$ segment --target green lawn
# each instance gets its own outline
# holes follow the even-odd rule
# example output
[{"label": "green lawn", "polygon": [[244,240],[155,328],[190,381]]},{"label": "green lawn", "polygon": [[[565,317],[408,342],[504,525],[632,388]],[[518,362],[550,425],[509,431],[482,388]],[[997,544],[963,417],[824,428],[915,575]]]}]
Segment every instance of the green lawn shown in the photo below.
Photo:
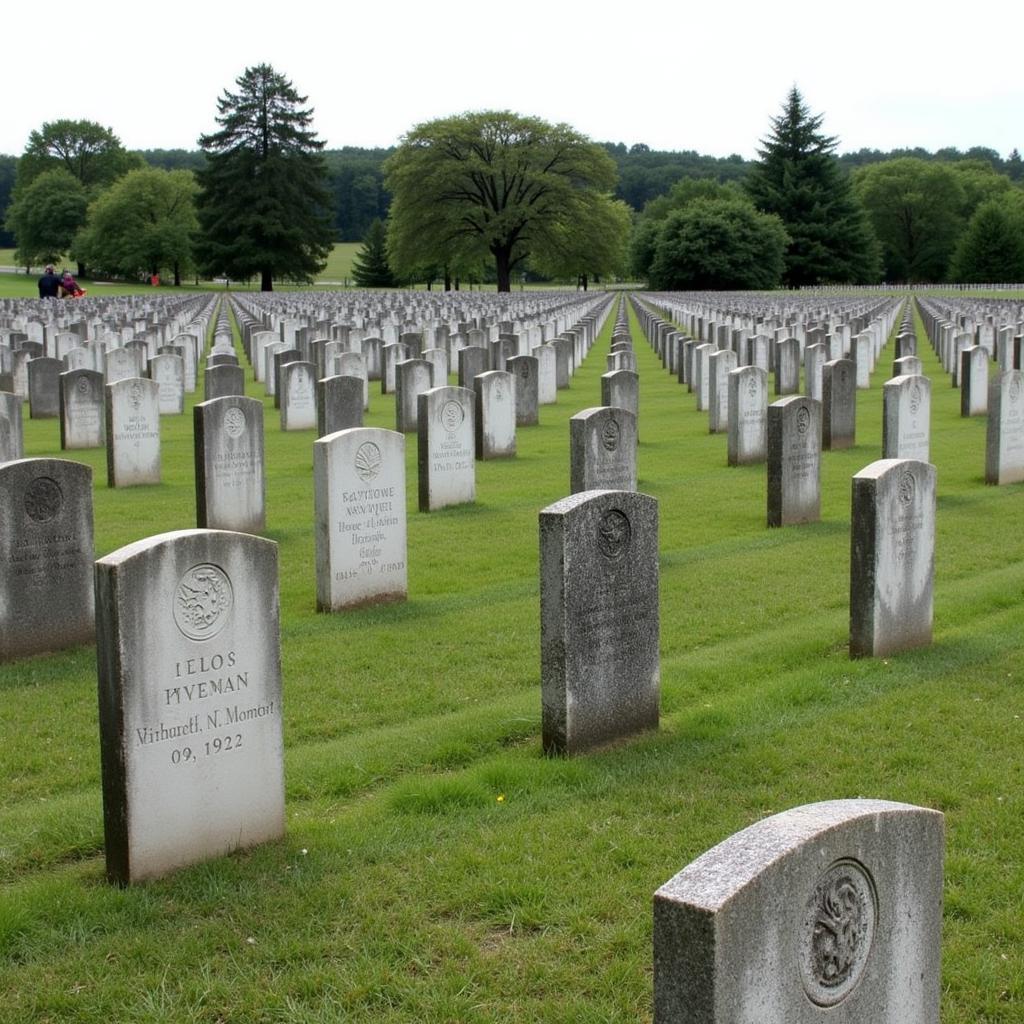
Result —
[{"label": "green lawn", "polygon": [[[727,468],[725,435],[708,435],[706,415],[659,365],[634,328],[641,376],[639,487],[660,502],[662,723],[657,733],[574,760],[540,755],[538,511],[568,490],[568,417],[598,402],[612,319],[597,346],[538,427],[519,430],[517,459],[478,465],[477,504],[427,515],[416,512],[416,445],[408,443],[409,602],[330,616],[315,613],[311,432],[284,434],[267,404],[268,535],[280,544],[288,838],[129,890],[112,889],[103,876],[95,653],[86,648],[0,667],[0,992],[0,1024],[416,1022],[638,1022],[651,1016],[651,893],[709,846],[765,815],[814,800],[864,795],[940,808],[947,816],[943,1024],[1024,1021],[1024,615],[1024,486],[984,487],[985,422],[959,417],[959,396],[920,337],[933,389],[932,452],[939,473],[934,645],[895,658],[852,662],[847,658],[850,476],[880,455],[882,359],[869,391],[858,393],[857,446],[823,456],[821,523],[768,531],[764,467]],[[164,483],[154,487],[108,492],[102,451],[74,454],[94,467],[97,556],[155,532],[194,526],[191,411],[164,421]],[[26,420],[26,455],[59,455],[57,422]],[[374,390],[367,425],[394,426],[393,400]]]}]

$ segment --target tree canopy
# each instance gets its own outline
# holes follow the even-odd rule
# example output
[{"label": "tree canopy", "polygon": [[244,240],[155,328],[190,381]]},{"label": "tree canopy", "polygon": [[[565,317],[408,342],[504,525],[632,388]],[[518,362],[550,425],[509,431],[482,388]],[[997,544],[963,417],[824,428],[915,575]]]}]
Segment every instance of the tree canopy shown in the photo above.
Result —
[{"label": "tree canopy", "polygon": [[388,261],[385,226],[380,219],[375,219],[371,224],[363,241],[363,245],[353,259],[353,278],[356,285],[361,288],[377,288],[394,287],[396,282]]},{"label": "tree canopy", "polygon": [[955,281],[970,283],[1024,283],[1024,194],[1018,190],[1017,195],[987,201],[978,207],[958,243],[951,260],[950,277]]},{"label": "tree canopy", "polygon": [[73,175],[63,168],[58,167],[42,172],[26,185],[18,185],[7,213],[6,224],[18,241],[16,257],[21,265],[28,266],[34,263],[56,262],[71,251],[73,238],[86,221],[88,201],[86,189]]},{"label": "tree canopy", "polygon": [[238,93],[226,92],[217,100],[219,131],[199,138],[208,162],[200,172],[199,219],[202,231],[196,254],[206,272],[240,279],[259,273],[263,291],[272,290],[275,276],[309,281],[325,265],[333,242],[330,196],[326,187],[326,168],[320,152],[324,145],[310,128],[313,110],[302,108],[308,98],[298,94],[290,82],[266,63],[246,69],[236,81]]},{"label": "tree canopy", "polygon": [[385,164],[386,184],[392,195],[388,245],[394,267],[403,276],[418,265],[467,263],[488,252],[494,258],[499,291],[510,291],[512,272],[532,257],[555,260],[573,225],[585,226],[611,222],[593,211],[615,185],[615,165],[606,152],[568,126],[504,111],[479,111],[422,123],[411,130]]},{"label": "tree canopy", "polygon": [[743,183],[757,208],[780,217],[790,238],[786,255],[784,282],[791,287],[824,283],[867,283],[878,279],[880,268],[879,249],[870,224],[834,154],[838,139],[821,133],[822,115],[812,115],[795,85],[789,93],[781,115],[771,119],[772,130],[758,151],[759,158]]},{"label": "tree canopy", "polygon": [[93,191],[110,184],[129,170],[143,166],[143,161],[139,156],[126,151],[114,131],[93,121],[61,119],[43,124],[40,129],[31,131],[26,148],[18,164],[18,186],[28,185],[43,172],[62,169],[75,178],[85,189]]}]

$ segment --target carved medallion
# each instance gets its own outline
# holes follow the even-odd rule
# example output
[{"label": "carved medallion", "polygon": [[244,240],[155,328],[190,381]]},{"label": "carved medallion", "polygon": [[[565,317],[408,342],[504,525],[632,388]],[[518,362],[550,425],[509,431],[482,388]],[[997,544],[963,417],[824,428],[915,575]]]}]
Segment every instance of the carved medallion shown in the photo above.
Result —
[{"label": "carved medallion", "polygon": [[747,384],[747,388],[748,398],[753,401],[757,399],[760,388],[757,376],[752,374],[748,377]]},{"label": "carved medallion", "polygon": [[910,410],[913,415],[917,415],[923,400],[923,390],[919,384],[914,384],[911,389],[910,394]]},{"label": "carved medallion", "polygon": [[456,430],[463,422],[465,418],[465,413],[460,402],[449,400],[442,405],[439,415],[440,421],[445,430],[452,432]]},{"label": "carved medallion", "polygon": [[821,875],[806,903],[799,949],[801,979],[809,998],[820,1006],[833,1006],[845,999],[860,979],[870,954],[877,913],[877,899],[872,879],[863,866],[853,860],[843,859],[835,862]]},{"label": "carved medallion", "polygon": [[223,570],[213,564],[199,564],[189,569],[182,577],[175,592],[173,606],[173,616],[178,629],[188,638],[200,641],[211,639],[221,631],[228,621],[233,605],[233,592],[229,578]]},{"label": "carved medallion", "polygon": [[382,456],[379,448],[374,442],[365,442],[357,449],[354,459],[354,466],[357,474],[363,482],[370,482],[379,475],[382,463]]},{"label": "carved medallion", "polygon": [[602,431],[602,443],[604,448],[609,452],[614,452],[618,447],[620,439],[621,430],[617,422],[613,419],[608,419],[605,424]]},{"label": "carved medallion", "polygon": [[797,432],[802,435],[806,433],[809,428],[811,417],[808,407],[803,406],[798,410],[797,417]]},{"label": "carved medallion", "polygon": [[1022,376],[1018,373],[1012,376],[1010,380],[1009,391],[1009,398],[1011,403],[1015,404],[1020,400],[1022,392]]},{"label": "carved medallion", "polygon": [[230,407],[225,413],[223,424],[226,434],[233,439],[240,437],[245,432],[246,426],[246,421],[244,412],[238,407]]},{"label": "carved medallion", "polygon": [[138,411],[141,406],[143,398],[143,391],[142,384],[136,381],[131,384],[129,388],[128,398],[130,404],[134,410]]},{"label": "carved medallion", "polygon": [[502,400],[504,397],[504,387],[501,379],[496,379],[493,388],[493,395],[496,400]]},{"label": "carved medallion", "polygon": [[49,521],[55,518],[61,510],[63,505],[63,495],[60,487],[56,481],[47,477],[38,477],[29,484],[24,495],[24,507],[27,514],[32,520],[40,523]]},{"label": "carved medallion", "polygon": [[91,396],[92,390],[92,386],[89,378],[83,376],[79,377],[75,386],[78,394],[83,397]]},{"label": "carved medallion", "polygon": [[625,514],[618,510],[613,509],[604,514],[598,524],[597,539],[597,545],[600,552],[611,561],[618,561],[624,556],[630,544],[631,534],[631,527],[628,519]]},{"label": "carved medallion", "polygon": [[916,491],[916,483],[913,475],[909,472],[905,472],[901,474],[898,486],[898,494],[899,500],[902,505],[907,506],[913,503]]}]

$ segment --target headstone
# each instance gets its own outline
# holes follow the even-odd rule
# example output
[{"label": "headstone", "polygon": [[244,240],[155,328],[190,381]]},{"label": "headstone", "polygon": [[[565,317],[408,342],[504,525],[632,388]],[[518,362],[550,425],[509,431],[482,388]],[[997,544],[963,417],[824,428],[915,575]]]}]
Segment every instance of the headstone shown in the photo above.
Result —
[{"label": "headstone", "polygon": [[60,407],[60,375],[65,371],[62,361],[54,358],[39,357],[28,361],[28,390],[30,418],[34,419],[59,417]]},{"label": "headstone", "polygon": [[516,451],[516,423],[514,382],[510,373],[506,371],[487,371],[476,376],[472,382],[475,396],[475,457],[480,460],[515,457]]},{"label": "headstone", "polygon": [[693,392],[696,396],[696,407],[698,411],[707,411],[710,403],[710,356],[718,350],[712,344],[702,344],[693,347],[693,366],[690,378]]},{"label": "headstone", "polygon": [[[297,347],[275,349],[271,357],[272,372],[274,383],[274,402],[275,408],[280,408],[282,400],[282,367],[292,362],[306,362],[303,354]],[[316,379],[315,368],[311,376]]]},{"label": "headstone", "polygon": [[658,726],[660,690],[659,621],[658,503],[654,497],[632,491],[598,490],[581,492],[549,506],[540,512],[541,667],[543,749],[550,754],[573,754]]},{"label": "headstone", "polygon": [[179,415],[184,412],[185,366],[183,357],[170,354],[158,354],[149,363],[151,378],[159,384],[159,407],[161,415]]},{"label": "headstone", "polygon": [[538,362],[538,401],[539,405],[555,404],[557,400],[557,354],[555,348],[550,345],[544,344],[537,347],[533,353]]},{"label": "headstone", "polygon": [[447,386],[422,392],[418,398],[418,494],[420,511],[434,511],[448,506],[473,502],[475,498],[475,465],[474,392],[464,388]]},{"label": "headstone", "polygon": [[1024,481],[1024,375],[1020,369],[999,372],[990,382],[986,444],[986,483],[1000,485]]},{"label": "headstone", "polygon": [[709,433],[723,433],[729,430],[729,402],[728,375],[737,368],[737,358],[734,351],[727,349],[712,354],[710,358],[709,377]]},{"label": "headstone", "polygon": [[931,384],[929,378],[919,375],[902,375],[893,378],[883,384],[883,459],[912,459],[926,462],[930,461],[930,410]]},{"label": "headstone", "polygon": [[438,348],[427,348],[422,353],[421,358],[429,364],[431,371],[431,386],[435,387],[447,385],[448,380],[448,354],[446,350]]},{"label": "headstone", "polygon": [[895,358],[898,359],[905,357],[917,357],[917,352],[916,335],[912,333],[908,333],[900,332],[895,339]]},{"label": "headstone", "polygon": [[732,466],[761,463],[765,461],[766,453],[768,394],[767,372],[753,364],[730,372],[728,381],[729,395],[728,464]]},{"label": "headstone", "polygon": [[800,391],[800,347],[797,338],[790,337],[776,341],[774,349],[774,365],[775,395],[792,395]]},{"label": "headstone", "polygon": [[961,389],[961,416],[966,417],[985,415],[988,409],[989,365],[990,359],[985,349],[980,346],[972,346],[963,350],[960,355],[961,365],[960,379]]},{"label": "headstone", "polygon": [[535,357],[526,355],[517,355],[506,360],[506,368],[513,376],[515,395],[515,411],[517,427],[539,425],[539,397],[538,362]]},{"label": "headstone", "polygon": [[22,399],[14,393],[0,391],[0,463],[21,459],[23,455]]},{"label": "headstone", "polygon": [[333,433],[314,442],[314,462],[317,605],[319,611],[334,611],[371,604],[406,600],[408,591],[405,458],[405,437],[402,433],[378,428],[352,428]]},{"label": "headstone", "polygon": [[601,376],[601,405],[625,409],[633,414],[638,420],[639,406],[639,376],[636,372],[624,369],[611,371]]},{"label": "headstone", "polygon": [[92,573],[93,533],[92,469],[85,464],[60,459],[32,458],[0,462],[0,662],[93,642],[94,632]]},{"label": "headstone", "polygon": [[929,463],[905,459],[880,459],[853,476],[850,608],[850,657],[881,657],[931,643],[932,629],[936,487],[936,468]]},{"label": "headstone", "polygon": [[916,356],[906,356],[893,360],[892,369],[892,377],[907,375],[911,375],[918,376],[923,375],[923,364],[920,358]]},{"label": "headstone", "polygon": [[107,480],[109,488],[161,483],[161,461],[159,403],[159,385],[154,381],[137,378],[126,378],[106,386],[105,419],[107,443]]},{"label": "headstone", "polygon": [[364,398],[366,385],[366,380],[358,376],[344,375],[337,375],[322,379],[317,382],[317,424],[318,436],[322,438],[337,431],[363,427]]},{"label": "headstone", "polygon": [[396,386],[395,368],[398,362],[410,359],[412,355],[407,346],[396,343],[391,345],[385,345],[382,350],[383,368],[381,378],[381,392],[387,394],[394,393]]},{"label": "headstone", "polygon": [[855,376],[855,388],[865,390],[870,388],[870,375],[873,368],[874,351],[873,347],[874,343],[873,338],[868,332],[862,332],[852,339],[851,353]]},{"label": "headstone", "polygon": [[60,414],[61,448],[65,450],[97,448],[104,446],[105,440],[104,380],[102,374],[88,369],[66,371],[60,375]]},{"label": "headstone", "polygon": [[939,1022],[944,831],[943,814],[907,804],[862,799],[821,802],[782,812],[746,828],[699,857],[654,894],[654,1023],[662,1024],[934,1024]]},{"label": "headstone", "polygon": [[265,525],[265,491],[263,403],[257,399],[240,396],[226,396],[199,403],[193,407],[193,420],[197,524],[199,528],[226,530],[255,534],[263,533]]},{"label": "headstone", "polygon": [[489,367],[488,350],[482,347],[469,346],[460,350],[458,354],[458,376],[459,386],[472,389],[474,378],[480,374],[488,371]]},{"label": "headstone", "polygon": [[105,381],[108,386],[121,380],[140,376],[140,371],[135,351],[122,347],[109,349],[104,356],[104,371]]},{"label": "headstone", "polygon": [[791,396],[769,404],[767,427],[767,526],[778,527],[819,521],[820,514],[821,404],[802,396]]},{"label": "headstone", "polygon": [[635,491],[637,487],[637,434],[636,417],[627,410],[604,406],[585,409],[570,418],[570,492],[574,494],[595,489]]},{"label": "headstone", "polygon": [[407,359],[395,365],[395,390],[396,430],[400,432],[413,432],[417,430],[418,422],[418,396],[432,387],[432,365],[424,359]]},{"label": "headstone", "polygon": [[204,396],[206,400],[224,397],[238,397],[244,395],[245,387],[245,376],[244,371],[240,366],[228,364],[221,364],[207,367],[204,372]]},{"label": "headstone", "polygon": [[826,450],[836,450],[853,447],[855,443],[856,417],[857,370],[852,361],[846,358],[828,362],[823,366],[821,411],[822,419],[822,447]]},{"label": "headstone", "polygon": [[127,884],[163,876],[179,868],[283,836],[285,825],[283,771],[277,545],[241,532],[190,530],[153,536],[116,551],[96,562],[97,630],[102,775],[107,876],[112,883]]},{"label": "headstone", "polygon": [[823,373],[823,368],[827,358],[827,347],[823,344],[808,345],[804,352],[805,392],[808,397],[818,401],[822,401]]},{"label": "headstone", "polygon": [[294,361],[281,365],[280,370],[280,421],[282,430],[291,431],[317,429],[316,389],[316,367],[312,362]]}]

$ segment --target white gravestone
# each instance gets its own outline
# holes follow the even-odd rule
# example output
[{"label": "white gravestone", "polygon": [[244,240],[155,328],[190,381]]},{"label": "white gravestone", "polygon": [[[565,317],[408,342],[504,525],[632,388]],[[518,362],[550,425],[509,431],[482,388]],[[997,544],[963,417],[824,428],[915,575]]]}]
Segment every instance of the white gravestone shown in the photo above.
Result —
[{"label": "white gravestone", "polygon": [[109,487],[121,487],[161,483],[161,461],[159,403],[159,386],[156,382],[139,378],[126,378],[106,386],[107,479]]}]

